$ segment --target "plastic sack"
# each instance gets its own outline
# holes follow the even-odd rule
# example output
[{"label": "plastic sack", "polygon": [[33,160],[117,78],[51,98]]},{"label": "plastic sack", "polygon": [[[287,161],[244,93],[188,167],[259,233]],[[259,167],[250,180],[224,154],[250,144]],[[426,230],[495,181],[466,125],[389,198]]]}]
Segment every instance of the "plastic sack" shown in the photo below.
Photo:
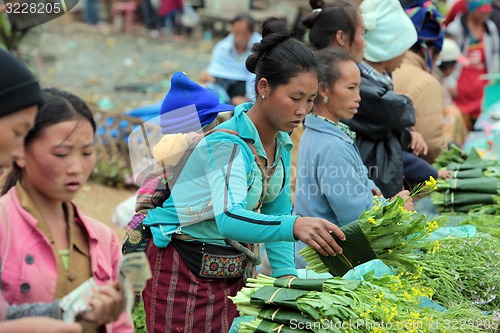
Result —
[{"label": "plastic sack", "polygon": [[378,259],[374,259],[362,264],[361,264],[350,270],[342,276],[343,279],[354,280],[363,280],[363,276],[373,271],[374,271],[374,276],[376,277],[384,275],[395,275],[391,268]]},{"label": "plastic sack", "polygon": [[441,227],[435,231],[427,238],[425,240],[430,242],[448,237],[464,238],[475,237],[477,233],[477,227],[470,225],[463,225],[465,226],[445,227]]},{"label": "plastic sack", "polygon": [[193,28],[197,26],[200,20],[199,16],[189,2],[185,2],[184,5],[183,9],[183,13],[181,17],[182,24],[184,27]]},{"label": "plastic sack", "polygon": [[257,318],[258,317],[252,316],[239,316],[241,317],[236,317],[233,321],[233,322],[228,332],[229,333],[238,333],[240,323],[244,322],[248,322],[253,320]]}]

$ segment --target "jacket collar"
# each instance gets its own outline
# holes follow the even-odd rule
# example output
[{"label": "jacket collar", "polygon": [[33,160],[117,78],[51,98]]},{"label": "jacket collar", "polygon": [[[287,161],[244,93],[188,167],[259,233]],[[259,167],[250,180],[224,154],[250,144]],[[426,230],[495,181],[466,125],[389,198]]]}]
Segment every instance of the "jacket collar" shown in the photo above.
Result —
[{"label": "jacket collar", "polygon": [[[79,214],[75,206],[69,202],[63,202],[62,204],[67,217],[69,240],[70,247],[74,246],[87,256],[89,256],[89,249],[87,241],[83,234],[77,230],[77,223],[81,223],[88,234],[88,229],[83,221],[79,218]],[[19,182],[15,185],[21,207],[34,217],[36,219],[29,220],[40,229],[48,238],[50,242],[53,242],[53,237],[47,224],[38,208],[29,195]],[[97,239],[96,235],[93,236]],[[93,230],[91,230],[92,234]]]},{"label": "jacket collar", "polygon": [[[84,217],[76,207],[72,203],[68,203],[68,206],[73,208],[74,212],[75,220],[83,226],[84,231],[88,235],[88,239],[91,261],[92,272],[102,280],[106,281],[110,279],[112,275],[110,268],[106,266],[109,259],[107,257],[102,250],[103,246],[98,246],[99,243],[105,244],[110,239],[103,240],[102,234],[99,236],[95,228],[91,225],[90,218]],[[20,196],[17,187],[13,187],[1,198],[6,201],[9,212],[16,211],[24,220],[35,228],[36,228],[38,222],[36,218],[23,208],[22,201],[23,200]],[[95,224],[100,223],[96,221]]]},{"label": "jacket collar", "polygon": [[346,142],[353,144],[354,142],[350,137],[339,128],[320,118],[312,116],[310,114],[306,116],[304,126],[309,129],[327,134],[332,135]]},{"label": "jacket collar", "polygon": [[[235,107],[233,117],[227,121],[218,126],[220,128],[232,129],[238,132],[241,138],[251,140],[255,147],[259,156],[266,157],[264,149],[257,130],[255,126],[246,113],[249,110],[253,107],[253,102],[246,102]],[[289,134],[285,132],[279,132],[277,138],[277,148],[285,148],[289,152],[293,149],[293,144]]]}]

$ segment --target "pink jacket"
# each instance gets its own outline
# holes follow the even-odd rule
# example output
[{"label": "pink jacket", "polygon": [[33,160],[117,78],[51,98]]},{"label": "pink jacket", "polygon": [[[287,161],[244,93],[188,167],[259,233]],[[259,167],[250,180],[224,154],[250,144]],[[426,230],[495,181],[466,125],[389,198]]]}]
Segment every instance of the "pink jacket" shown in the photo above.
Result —
[{"label": "pink jacket", "polygon": [[[38,302],[52,302],[56,291],[57,273],[56,261],[50,244],[46,237],[36,228],[37,220],[22,208],[15,187],[14,187],[0,199],[0,256],[2,264],[6,256],[6,261],[2,277],[2,290],[7,301],[11,304],[18,304]],[[121,255],[120,245],[114,232],[103,224],[95,220],[85,217],[76,210],[76,214],[82,218],[82,224],[89,236],[89,246],[92,274],[98,284],[103,285],[117,279]],[[132,321],[129,315],[124,312],[117,321],[106,326],[107,333],[130,333],[134,331]],[[23,293],[22,290],[29,291]]]}]

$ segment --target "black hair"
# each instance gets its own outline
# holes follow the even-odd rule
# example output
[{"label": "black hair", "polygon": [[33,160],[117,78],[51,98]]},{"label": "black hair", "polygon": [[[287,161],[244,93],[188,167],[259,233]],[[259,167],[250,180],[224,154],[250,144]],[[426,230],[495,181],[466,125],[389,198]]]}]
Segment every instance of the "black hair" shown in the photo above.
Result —
[{"label": "black hair", "polygon": [[250,73],[256,73],[255,90],[258,96],[258,83],[261,78],[266,78],[271,88],[281,85],[287,84],[291,78],[296,76],[300,73],[313,71],[317,72],[317,63],[313,53],[304,43],[292,38],[289,31],[284,22],[276,18],[272,17],[266,19],[262,25],[262,33],[263,37],[261,42],[253,44],[252,53],[246,60],[246,67]]},{"label": "black hair", "polygon": [[339,63],[345,61],[354,61],[351,55],[345,51],[337,48],[330,47],[325,49],[319,50],[314,53],[318,63],[318,78],[319,82],[328,85],[332,85],[341,77],[341,73]]},{"label": "black hair", "polygon": [[[329,86],[333,86],[338,79],[342,76],[341,70],[339,64],[344,61],[350,61],[355,62],[350,54],[343,50],[338,48],[329,47],[321,50],[315,51],[314,53],[318,63],[318,78],[320,85]],[[319,101],[318,97],[315,101]]]},{"label": "black hair", "polygon": [[[42,89],[44,103],[38,110],[33,128],[28,133],[24,142],[25,146],[34,141],[40,134],[42,130],[52,125],[66,121],[80,118],[88,121],[91,125],[95,134],[96,128],[96,124],[92,113],[86,103],[76,96],[68,92],[53,88]],[[21,169],[14,162],[12,169],[5,182],[2,192],[3,195],[21,179]]]},{"label": "black hair", "polygon": [[246,22],[250,31],[253,33],[255,29],[255,20],[250,14],[246,13],[241,13],[231,20],[231,25],[234,25],[234,23],[242,21]]},{"label": "black hair", "polygon": [[438,67],[439,67],[440,70],[444,72],[446,70],[450,68],[453,68],[457,63],[457,61],[453,60],[451,61],[449,61],[441,62]]},{"label": "black hair", "polygon": [[[313,4],[311,0],[313,11],[304,18],[302,22],[304,26],[310,29],[309,34],[309,41],[312,47],[316,49],[322,49],[331,46],[332,37],[333,39],[338,31],[342,31],[349,36],[349,45],[352,45],[355,37],[356,27],[360,25],[360,10],[358,6],[350,1],[342,0],[338,0],[330,4],[326,5],[321,1]],[[314,7],[322,4],[323,7]]]},{"label": "black hair", "polygon": [[[417,42],[408,50],[412,51],[414,53],[418,54],[421,58],[425,60],[426,58],[426,54],[425,50],[422,45],[418,42]],[[435,56],[439,54],[440,52],[435,44],[431,41],[427,41],[426,43],[429,50],[431,54],[431,56]]]}]

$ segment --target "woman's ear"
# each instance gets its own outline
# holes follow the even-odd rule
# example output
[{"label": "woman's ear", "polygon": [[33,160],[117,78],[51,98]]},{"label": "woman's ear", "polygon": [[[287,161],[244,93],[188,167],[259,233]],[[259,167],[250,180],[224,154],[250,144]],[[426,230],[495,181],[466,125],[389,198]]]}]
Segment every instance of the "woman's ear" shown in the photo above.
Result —
[{"label": "woman's ear", "polygon": [[26,165],[26,160],[25,162],[24,154],[23,156],[15,157],[14,160],[14,164],[21,169],[24,169]]},{"label": "woman's ear", "polygon": [[259,95],[260,98],[264,99],[269,95],[270,91],[270,87],[268,83],[267,79],[263,78],[262,77],[259,81],[257,86]]},{"label": "woman's ear", "polygon": [[25,147],[21,145],[14,150],[12,154],[13,163],[22,169],[23,168],[26,166],[25,153]]},{"label": "woman's ear", "polygon": [[323,98],[328,95],[328,85],[324,83],[320,83],[318,87],[318,94],[320,98]]},{"label": "woman's ear", "polygon": [[344,32],[340,30],[339,29],[335,35],[335,41],[339,46],[344,47],[345,45],[345,40],[346,36]]}]

